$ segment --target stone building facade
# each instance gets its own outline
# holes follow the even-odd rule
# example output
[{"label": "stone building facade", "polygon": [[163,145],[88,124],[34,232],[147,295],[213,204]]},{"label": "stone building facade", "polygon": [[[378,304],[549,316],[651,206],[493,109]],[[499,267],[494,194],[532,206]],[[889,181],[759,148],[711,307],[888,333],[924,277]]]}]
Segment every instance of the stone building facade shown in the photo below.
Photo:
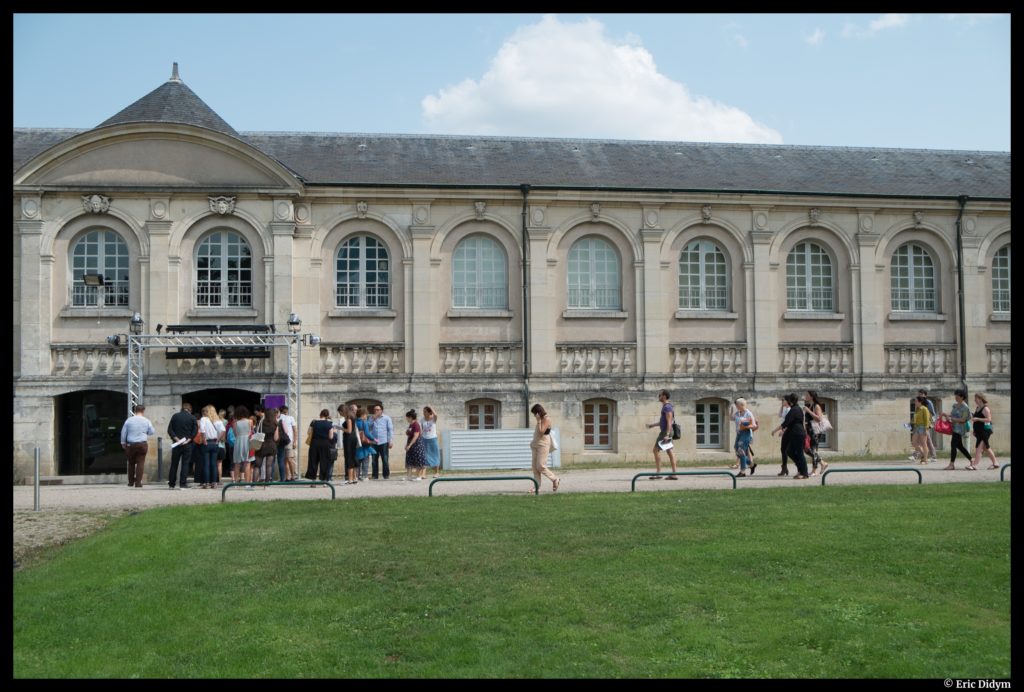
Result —
[{"label": "stone building facade", "polygon": [[[526,426],[530,404],[541,402],[562,430],[562,461],[649,458],[659,389],[669,388],[683,431],[682,458],[726,459],[734,436],[726,415],[731,399],[744,395],[760,417],[774,427],[780,393],[816,389],[826,400],[834,426],[824,446],[848,454],[903,454],[907,449],[908,398],[923,386],[948,410],[955,386],[988,392],[996,420],[995,449],[1009,452],[1010,320],[1010,157],[1009,153],[478,137],[236,132],[174,75],[170,81],[91,130],[14,129],[13,262],[14,465],[26,471],[38,446],[45,474],[95,473],[108,468],[92,462],[105,454],[121,465],[109,439],[126,411],[126,349],[106,343],[138,311],[150,333],[156,325],[273,325],[280,332],[292,312],[321,343],[304,345],[301,357],[303,426],[320,410],[348,401],[382,401],[401,427],[402,411],[431,404],[440,414],[441,429]],[[288,355],[280,348],[269,358],[168,358],[158,349],[145,352],[145,404],[161,435],[182,398],[224,406],[286,389]],[[755,446],[776,457],[765,426]],[[85,285],[89,274],[105,276],[103,286]]]}]

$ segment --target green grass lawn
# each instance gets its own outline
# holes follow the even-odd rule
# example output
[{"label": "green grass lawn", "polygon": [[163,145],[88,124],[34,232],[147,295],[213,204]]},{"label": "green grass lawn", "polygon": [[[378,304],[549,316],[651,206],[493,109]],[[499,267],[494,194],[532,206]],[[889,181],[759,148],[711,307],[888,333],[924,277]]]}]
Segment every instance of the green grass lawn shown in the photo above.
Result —
[{"label": "green grass lawn", "polygon": [[14,677],[478,677],[1007,678],[1010,672],[1010,483],[825,488],[812,494],[798,489],[372,499],[312,502],[268,502],[154,509],[118,520],[103,532],[54,551],[47,559],[14,574]]}]

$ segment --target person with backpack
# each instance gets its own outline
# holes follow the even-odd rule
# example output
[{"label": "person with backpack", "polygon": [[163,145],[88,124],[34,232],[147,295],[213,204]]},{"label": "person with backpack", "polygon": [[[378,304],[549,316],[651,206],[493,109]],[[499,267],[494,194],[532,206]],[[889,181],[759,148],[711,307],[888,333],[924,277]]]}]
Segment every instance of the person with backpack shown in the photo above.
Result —
[{"label": "person with backpack", "polygon": [[671,443],[675,429],[674,407],[669,403],[670,393],[664,389],[659,392],[658,399],[662,406],[658,423],[647,424],[648,428],[659,427],[659,434],[655,441],[653,448],[656,475],[649,477],[653,480],[661,479],[660,472],[661,463],[660,459],[661,445],[668,443],[666,450],[672,469],[672,474],[665,477],[666,480],[677,480],[677,463]]}]

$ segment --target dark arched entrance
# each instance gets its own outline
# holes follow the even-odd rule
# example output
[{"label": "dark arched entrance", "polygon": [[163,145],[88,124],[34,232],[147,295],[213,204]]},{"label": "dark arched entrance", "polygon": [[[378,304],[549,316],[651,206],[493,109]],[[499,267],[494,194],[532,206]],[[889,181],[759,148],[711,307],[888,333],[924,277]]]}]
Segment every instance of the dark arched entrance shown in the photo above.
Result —
[{"label": "dark arched entrance", "polygon": [[213,405],[218,411],[222,410],[227,411],[242,404],[251,412],[260,403],[261,397],[260,393],[243,389],[227,388],[213,388],[190,392],[183,395],[180,400],[191,403],[193,414],[199,415],[203,407],[207,405]]},{"label": "dark arched entrance", "polygon": [[120,445],[120,432],[127,415],[127,393],[101,390],[83,390],[55,397],[57,471],[59,475],[77,475],[111,473],[126,473],[126,457]]}]

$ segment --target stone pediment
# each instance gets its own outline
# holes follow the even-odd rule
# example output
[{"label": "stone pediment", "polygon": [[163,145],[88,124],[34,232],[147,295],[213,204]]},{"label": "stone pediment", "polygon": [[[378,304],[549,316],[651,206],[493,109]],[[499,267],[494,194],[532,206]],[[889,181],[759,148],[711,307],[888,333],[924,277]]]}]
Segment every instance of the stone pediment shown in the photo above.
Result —
[{"label": "stone pediment", "polygon": [[235,137],[187,125],[130,124],[95,129],[64,141],[29,161],[15,176],[15,184],[60,188],[65,187],[98,189],[102,188],[217,189],[299,191],[301,183],[288,169],[270,157]]}]

